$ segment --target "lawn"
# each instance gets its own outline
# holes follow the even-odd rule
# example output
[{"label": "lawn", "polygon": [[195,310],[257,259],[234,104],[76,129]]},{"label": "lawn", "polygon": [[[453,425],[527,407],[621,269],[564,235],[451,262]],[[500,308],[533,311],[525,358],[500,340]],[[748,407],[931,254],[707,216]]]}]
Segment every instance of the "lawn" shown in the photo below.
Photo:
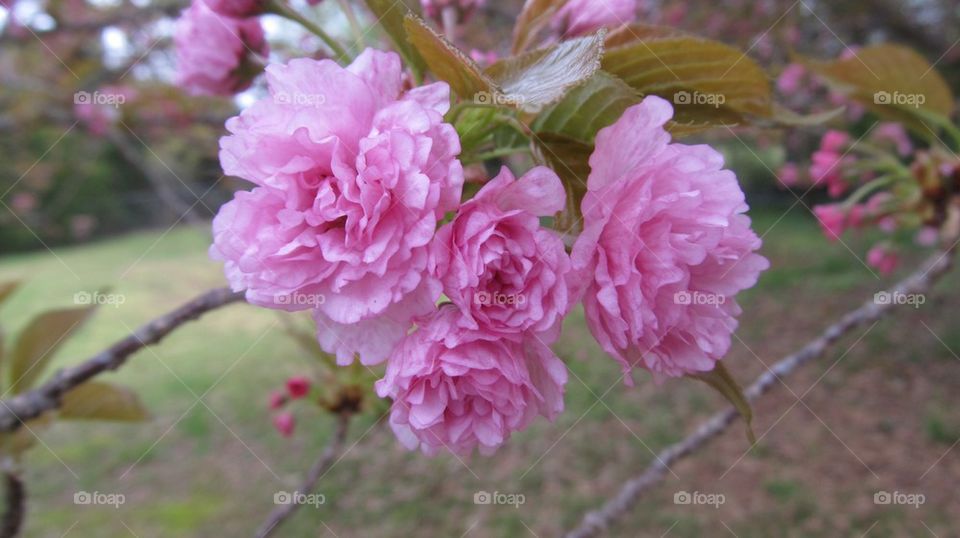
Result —
[{"label": "lawn", "polygon": [[[642,501],[613,536],[860,536],[952,535],[959,502],[954,484],[960,464],[951,448],[960,437],[956,388],[960,382],[960,333],[952,316],[957,304],[955,275],[945,280],[921,308],[903,306],[893,317],[846,337],[824,358],[787,382],[795,395],[781,386],[758,403],[755,427],[761,441],[750,453],[739,424],[698,456],[675,467],[664,484]],[[154,416],[145,424],[64,423],[36,432],[41,440],[25,460],[29,502],[26,536],[249,536],[272,508],[274,492],[293,489],[326,442],[332,419],[306,406],[297,408],[298,430],[291,440],[273,432],[266,397],[290,375],[307,372],[315,365],[285,334],[275,313],[241,304],[227,307],[179,330],[159,346],[140,352],[120,371],[103,377],[135,389]],[[491,458],[426,457],[405,452],[372,411],[353,423],[348,453],[319,484],[327,503],[302,509],[282,528],[281,536],[555,536],[613,493],[628,474],[639,472],[662,446],[679,439],[724,402],[704,385],[680,379],[657,386],[643,374],[634,389],[617,382],[620,368],[598,350],[577,310],[569,317],[557,350],[570,367],[566,411],[556,423],[537,422]],[[207,259],[208,230],[184,227],[167,232],[138,233],[80,247],[5,257],[0,263],[0,279],[23,278],[24,288],[0,311],[0,320],[9,334],[44,309],[72,304],[74,292],[107,287],[126,298],[121,306],[106,306],[57,356],[56,366],[74,363],[207,288],[225,285],[219,265]],[[744,316],[727,364],[743,383],[815,335],[826,322],[859,303],[893,278],[878,280],[859,262],[871,238],[852,238],[844,244],[825,242],[802,206],[761,209],[754,216],[772,266],[756,287],[743,295]],[[926,501],[919,508],[873,504],[876,491],[923,492]],[[126,502],[119,507],[74,505],[77,491],[123,493]],[[525,503],[517,507],[473,504],[474,492],[522,493]],[[726,501],[720,507],[673,504],[675,492],[721,493]],[[907,253],[905,266],[922,258],[920,251]]]}]

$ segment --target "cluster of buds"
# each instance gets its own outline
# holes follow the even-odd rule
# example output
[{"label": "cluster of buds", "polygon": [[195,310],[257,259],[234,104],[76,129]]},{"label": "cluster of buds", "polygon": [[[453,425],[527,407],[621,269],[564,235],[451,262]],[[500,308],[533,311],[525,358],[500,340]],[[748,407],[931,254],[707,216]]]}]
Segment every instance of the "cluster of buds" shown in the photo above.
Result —
[{"label": "cluster of buds", "polygon": [[287,379],[285,386],[285,391],[276,391],[272,392],[269,398],[269,409],[280,412],[274,415],[272,420],[274,426],[281,435],[288,437],[292,435],[295,427],[295,419],[292,411],[286,410],[282,410],[289,402],[304,398],[310,393],[311,387],[311,382],[306,376],[295,376]]},{"label": "cluster of buds", "polygon": [[[824,186],[829,196],[838,200],[834,203],[816,205],[813,210],[828,240],[838,240],[846,230],[874,226],[891,236],[897,231],[912,231],[915,243],[924,246],[934,246],[944,234],[954,235],[948,229],[957,218],[950,216],[958,211],[956,195],[960,190],[960,158],[945,148],[938,147],[914,151],[913,146],[902,125],[894,123],[882,123],[856,143],[847,133],[831,130],[823,136],[820,146],[811,158],[809,177],[812,184]],[[871,248],[867,255],[867,263],[883,274],[890,274],[897,267],[898,255],[892,239],[882,241]],[[791,167],[788,171],[791,178],[797,169]]]}]

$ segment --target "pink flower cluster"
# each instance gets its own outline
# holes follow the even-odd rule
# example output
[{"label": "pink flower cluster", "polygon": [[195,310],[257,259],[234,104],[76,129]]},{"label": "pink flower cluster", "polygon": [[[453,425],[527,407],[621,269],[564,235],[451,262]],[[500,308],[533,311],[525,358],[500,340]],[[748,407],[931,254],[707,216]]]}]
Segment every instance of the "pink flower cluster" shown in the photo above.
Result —
[{"label": "pink flower cluster", "polygon": [[256,56],[265,58],[270,51],[259,20],[247,17],[260,13],[260,3],[252,0],[194,0],[177,21],[174,36],[177,63],[176,84],[194,94],[221,95],[231,95],[249,88],[258,69]]},{"label": "pink flower cluster", "polygon": [[563,37],[573,37],[591,33],[603,27],[614,28],[633,23],[636,18],[637,0],[569,0],[555,14],[552,21],[553,28]]},{"label": "pink flower cluster", "polygon": [[[562,411],[567,368],[549,347],[558,339],[564,317],[583,294],[590,329],[606,350],[624,364],[674,376],[711,369],[727,349],[739,309],[732,296],[753,284],[768,262],[754,252],[761,243],[750,229],[742,192],[717,153],[708,147],[672,144],[663,126],[673,113],[669,103],[650,96],[598,135],[583,211],[585,229],[569,257],[561,237],[540,223],[565,208],[566,192],[557,174],[539,166],[517,178],[506,168],[461,204],[463,177],[457,131],[443,119],[450,106],[449,86],[439,82],[404,91],[398,55],[367,49],[346,69],[329,60],[298,59],[265,70],[270,94],[227,122],[231,134],[220,140],[223,171],[254,183],[253,190],[240,192],[216,215],[211,256],[224,262],[228,281],[254,304],[286,310],[312,310],[321,346],[340,363],[386,364],[386,375],[374,385],[379,396],[392,399],[390,425],[403,444],[432,455],[442,449],[461,454],[490,453],[539,416],[552,420]],[[280,416],[278,429],[292,430],[292,417]],[[291,398],[302,392],[298,387],[288,387]]]}]

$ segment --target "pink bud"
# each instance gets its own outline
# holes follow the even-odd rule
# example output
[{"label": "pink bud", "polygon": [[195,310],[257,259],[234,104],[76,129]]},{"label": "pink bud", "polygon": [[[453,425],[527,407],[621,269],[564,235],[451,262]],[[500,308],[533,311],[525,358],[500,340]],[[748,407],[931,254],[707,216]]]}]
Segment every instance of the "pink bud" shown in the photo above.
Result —
[{"label": "pink bud", "polygon": [[269,402],[269,409],[278,409],[283,406],[286,402],[286,396],[282,392],[278,391],[274,391],[270,393]]},{"label": "pink bud", "polygon": [[310,389],[310,380],[303,376],[296,376],[288,379],[286,383],[287,391],[292,399],[298,399],[307,395]]},{"label": "pink bud", "polygon": [[838,204],[827,204],[825,205],[818,205],[813,208],[813,212],[818,220],[825,235],[829,240],[834,241],[839,239],[839,236],[843,234],[846,226],[846,215],[844,209]]},{"label": "pink bud", "polygon": [[887,275],[893,272],[899,261],[899,256],[888,245],[878,244],[871,248],[867,254],[867,263],[878,270],[883,275]]},{"label": "pink bud", "polygon": [[290,437],[294,431],[295,421],[294,416],[289,412],[284,412],[273,417],[273,425],[280,434],[285,437]]}]

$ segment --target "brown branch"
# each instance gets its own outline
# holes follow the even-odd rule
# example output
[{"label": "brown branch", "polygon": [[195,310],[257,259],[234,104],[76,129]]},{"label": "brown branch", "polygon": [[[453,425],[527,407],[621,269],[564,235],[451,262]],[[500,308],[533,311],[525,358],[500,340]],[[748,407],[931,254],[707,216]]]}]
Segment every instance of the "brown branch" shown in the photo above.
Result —
[{"label": "brown branch", "polygon": [[242,293],[233,292],[228,288],[218,288],[206,292],[166,314],[151,321],[105,350],[77,365],[60,370],[47,382],[36,388],[0,402],[0,432],[12,432],[19,428],[21,424],[59,406],[62,396],[71,389],[105,371],[114,370],[124,364],[130,356],[144,347],[157,343],[174,330],[186,322],[199,318],[204,313],[243,299]]},{"label": "brown branch", "polygon": [[[335,463],[335,459],[342,449],[347,435],[350,419],[352,415],[350,411],[344,411],[339,414],[337,428],[333,436],[320,457],[309,470],[305,479],[297,489],[294,495],[307,494],[314,490],[318,481]],[[295,502],[290,503],[278,505],[270,514],[267,519],[257,532],[256,538],[266,538],[272,535],[279,525],[295,512],[301,505]]]},{"label": "brown branch", "polygon": [[[610,499],[598,509],[587,513],[578,527],[568,532],[565,538],[587,538],[595,536],[607,529],[634,506],[643,494],[663,480],[671,465],[701,448],[709,441],[727,429],[738,415],[735,409],[730,407],[716,413],[686,438],[663,449],[642,473],[624,483],[616,496]],[[823,355],[830,345],[855,328],[877,320],[896,306],[893,300],[878,304],[874,296],[858,308],[848,313],[827,328],[816,338],[799,350],[776,363],[750,385],[744,392],[746,399],[752,403],[776,385],[782,378],[791,374],[801,366]],[[952,265],[952,250],[947,250],[936,254],[923,263],[921,267],[886,292],[893,296],[897,294],[917,294],[926,292]]]},{"label": "brown branch", "polygon": [[4,473],[5,491],[5,502],[6,506],[0,524],[0,538],[12,538],[19,535],[24,520],[24,516],[26,499],[26,491],[22,479],[17,472],[9,470]]}]

